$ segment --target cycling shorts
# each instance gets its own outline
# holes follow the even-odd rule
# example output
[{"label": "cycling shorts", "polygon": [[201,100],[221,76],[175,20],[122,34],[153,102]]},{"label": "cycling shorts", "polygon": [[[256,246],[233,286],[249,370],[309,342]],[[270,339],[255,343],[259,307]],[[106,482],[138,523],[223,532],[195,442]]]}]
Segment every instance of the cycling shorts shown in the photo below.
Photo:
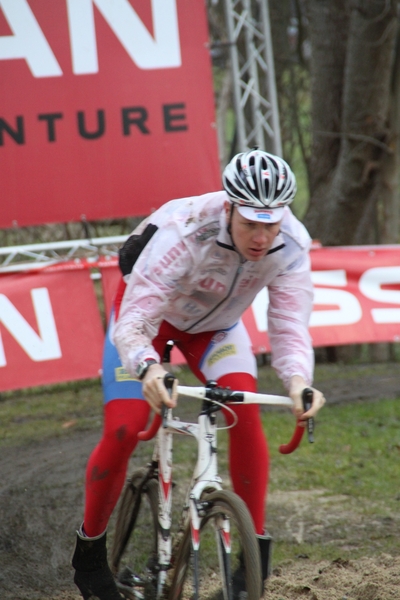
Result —
[{"label": "cycling shorts", "polygon": [[[181,351],[193,373],[203,382],[210,380],[217,380],[223,376],[232,373],[247,373],[256,379],[257,373],[256,361],[252,350],[251,341],[243,322],[241,320],[232,327],[216,331],[196,333],[181,332],[165,321],[161,325],[159,332],[153,342],[154,347],[162,358],[167,341],[173,340],[177,348]],[[103,373],[102,380],[105,404],[114,399],[143,399],[141,382],[129,375],[122,365],[116,348],[111,339],[110,332],[113,326],[114,318],[112,313],[106,337],[103,358]]]}]

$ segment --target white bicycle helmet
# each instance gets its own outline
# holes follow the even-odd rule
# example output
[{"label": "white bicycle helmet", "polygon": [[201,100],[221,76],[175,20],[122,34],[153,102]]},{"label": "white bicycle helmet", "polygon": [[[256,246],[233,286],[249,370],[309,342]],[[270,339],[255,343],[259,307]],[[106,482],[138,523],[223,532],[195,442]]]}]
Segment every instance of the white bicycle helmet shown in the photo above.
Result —
[{"label": "white bicycle helmet", "polygon": [[295,176],[286,162],[279,157],[257,149],[235,155],[223,171],[223,185],[232,203],[261,210],[283,207],[291,203],[297,191]]}]

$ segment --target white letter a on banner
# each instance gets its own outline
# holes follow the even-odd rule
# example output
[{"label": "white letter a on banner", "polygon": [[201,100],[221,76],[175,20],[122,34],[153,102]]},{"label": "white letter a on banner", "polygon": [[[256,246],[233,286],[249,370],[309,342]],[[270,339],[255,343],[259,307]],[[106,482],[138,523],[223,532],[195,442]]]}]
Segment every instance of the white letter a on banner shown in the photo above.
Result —
[{"label": "white letter a on banner", "polygon": [[33,13],[27,1],[28,0],[0,0],[0,7],[14,35],[10,36],[0,36],[0,60],[21,59],[25,59],[34,77],[50,77],[62,75],[62,71]]},{"label": "white letter a on banner", "polygon": [[[3,324],[32,360],[37,362],[61,358],[62,354],[49,295],[47,288],[32,289],[31,294],[39,332],[39,336],[5,295],[0,293],[0,322]],[[0,367],[7,365],[3,344],[0,336]]]}]

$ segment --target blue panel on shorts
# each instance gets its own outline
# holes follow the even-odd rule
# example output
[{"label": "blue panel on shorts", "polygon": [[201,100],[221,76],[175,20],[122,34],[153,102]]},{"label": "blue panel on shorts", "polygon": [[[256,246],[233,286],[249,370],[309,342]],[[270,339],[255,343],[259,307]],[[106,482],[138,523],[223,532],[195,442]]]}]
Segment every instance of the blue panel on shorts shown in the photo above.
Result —
[{"label": "blue panel on shorts", "polygon": [[[115,345],[111,342],[108,329],[105,339],[103,358],[103,366],[102,381],[104,400],[104,404],[115,399],[144,399],[142,392],[142,385],[140,381],[136,379],[132,379],[122,365]],[[110,321],[110,327],[114,320],[112,315]]]}]

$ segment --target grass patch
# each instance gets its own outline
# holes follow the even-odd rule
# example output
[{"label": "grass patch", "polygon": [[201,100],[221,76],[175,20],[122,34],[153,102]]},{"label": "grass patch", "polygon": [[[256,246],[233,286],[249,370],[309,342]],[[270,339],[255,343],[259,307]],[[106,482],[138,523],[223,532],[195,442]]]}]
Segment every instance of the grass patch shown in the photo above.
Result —
[{"label": "grass patch", "polygon": [[393,481],[400,481],[400,414],[398,408],[398,400],[385,400],[378,403],[364,403],[358,402],[350,405],[326,406],[320,414],[315,432],[316,444],[308,444],[305,435],[300,450],[288,456],[281,455],[277,450],[280,443],[290,438],[293,427],[293,419],[291,415],[270,413],[264,415],[264,423],[270,443],[273,463],[273,471],[270,488],[283,490],[294,489],[310,490],[322,488],[334,494],[347,494],[356,497],[378,497],[385,495],[394,510],[397,495]]},{"label": "grass patch", "polygon": [[[307,557],[317,560],[331,560],[339,556],[347,559],[384,553],[397,554],[400,523],[398,516],[400,501],[398,486],[400,478],[400,417],[397,400],[384,400],[378,402],[357,402],[352,404],[326,406],[320,414],[316,428],[314,444],[309,444],[305,435],[299,450],[285,457],[278,452],[278,445],[290,438],[293,426],[292,415],[271,413],[264,414],[263,420],[270,444],[271,462],[269,497],[272,499],[268,512],[277,541],[274,554],[278,563],[290,558]],[[285,508],[279,505],[286,495],[290,500]],[[288,523],[292,535],[288,535]],[[279,500],[273,500],[277,494]]]},{"label": "grass patch", "polygon": [[100,429],[102,422],[102,399],[100,383],[97,379],[92,381],[76,382],[3,394],[0,400],[0,447],[26,444],[32,442],[68,434],[75,429]]}]

